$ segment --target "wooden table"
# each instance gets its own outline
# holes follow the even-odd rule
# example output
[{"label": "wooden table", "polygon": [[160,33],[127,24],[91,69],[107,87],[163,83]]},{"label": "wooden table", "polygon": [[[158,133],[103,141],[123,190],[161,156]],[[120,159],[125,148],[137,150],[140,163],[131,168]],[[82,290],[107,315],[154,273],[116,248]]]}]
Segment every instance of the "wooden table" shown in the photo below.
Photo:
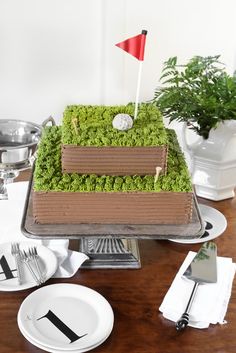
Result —
[{"label": "wooden table", "polygon": [[[158,309],[177,271],[184,260],[189,250],[198,251],[200,244],[189,245],[179,244],[164,240],[141,240],[139,244],[142,268],[137,270],[79,270],[73,278],[67,279],[51,279],[46,284],[61,283],[75,283],[90,287],[103,295],[110,303],[114,311],[115,320],[113,330],[109,338],[99,347],[91,351],[95,353],[179,353],[194,353],[198,352],[211,353],[236,353],[236,286],[234,282],[231,298],[226,317],[228,324],[224,325],[211,325],[208,329],[200,330],[188,327],[184,332],[177,332],[173,323],[163,318]],[[0,292],[0,353],[34,353],[43,351],[30,344],[21,334],[18,328],[16,320],[18,310],[22,302],[35,288],[18,292]],[[223,201],[215,202],[199,199],[200,203],[210,205],[222,212],[228,220],[228,228],[221,236],[215,239],[218,249],[218,256],[232,257],[236,262],[236,198]]]}]

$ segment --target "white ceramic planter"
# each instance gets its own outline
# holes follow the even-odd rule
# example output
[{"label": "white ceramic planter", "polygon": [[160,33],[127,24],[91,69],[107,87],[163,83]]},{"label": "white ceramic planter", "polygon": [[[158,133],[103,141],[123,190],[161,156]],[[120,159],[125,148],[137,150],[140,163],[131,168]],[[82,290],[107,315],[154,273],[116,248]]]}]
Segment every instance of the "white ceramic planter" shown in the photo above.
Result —
[{"label": "white ceramic planter", "polygon": [[235,196],[234,190],[236,186],[236,121],[232,120],[228,120],[223,123],[220,123],[218,127],[210,131],[209,138],[205,140],[201,137],[194,143],[190,145],[186,143],[186,125],[183,126],[183,147],[190,154],[192,165],[191,171],[193,183],[195,186],[197,196],[216,201],[231,198]]}]

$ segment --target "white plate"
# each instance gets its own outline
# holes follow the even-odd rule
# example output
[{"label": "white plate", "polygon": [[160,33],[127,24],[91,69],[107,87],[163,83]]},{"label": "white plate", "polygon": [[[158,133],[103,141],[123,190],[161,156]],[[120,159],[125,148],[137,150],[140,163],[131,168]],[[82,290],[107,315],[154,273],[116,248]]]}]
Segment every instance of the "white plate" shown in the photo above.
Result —
[{"label": "white plate", "polygon": [[28,338],[40,345],[46,347],[55,351],[59,350],[64,351],[88,350],[100,344],[108,337],[111,332],[113,327],[114,317],[112,309],[110,305],[104,297],[92,289],[80,285],[72,284],[55,284],[40,288],[29,295],[22,303],[18,313],[18,322],[19,328],[23,329]]},{"label": "white plate", "polygon": [[[18,281],[15,260],[11,253],[11,242],[0,244],[0,291],[17,291],[22,290],[33,287],[37,285],[31,274],[25,264],[22,264],[23,276],[23,283],[19,286]],[[42,245],[37,244],[33,242],[20,242],[20,249],[27,251],[28,248],[33,245],[37,246],[37,251],[40,258],[39,259],[40,266],[44,274],[46,280],[52,277],[56,270],[58,265],[56,255],[50,250],[46,247]],[[14,276],[13,279],[9,277]],[[3,271],[3,265],[5,271]]]},{"label": "white plate", "polygon": [[[18,326],[22,334],[30,343],[39,348],[48,352],[53,353],[64,353],[67,351],[63,350],[56,349],[58,350],[56,350],[40,344],[32,339],[33,338],[30,338],[24,330],[19,321],[18,322]],[[101,341],[94,345],[86,348],[85,351],[83,348],[82,350],[78,349],[71,351],[71,353],[81,353],[86,352],[95,348],[100,345],[109,337],[110,333],[110,331]],[[111,329],[112,331],[113,325],[113,324],[112,322]]]},{"label": "white plate", "polygon": [[202,243],[214,239],[222,234],[225,230],[227,226],[227,221],[224,215],[220,212],[212,207],[201,204],[199,204],[199,207],[202,218],[205,223],[206,227],[206,231],[203,235],[202,237],[195,239],[168,239],[171,241],[178,243],[189,244]]}]

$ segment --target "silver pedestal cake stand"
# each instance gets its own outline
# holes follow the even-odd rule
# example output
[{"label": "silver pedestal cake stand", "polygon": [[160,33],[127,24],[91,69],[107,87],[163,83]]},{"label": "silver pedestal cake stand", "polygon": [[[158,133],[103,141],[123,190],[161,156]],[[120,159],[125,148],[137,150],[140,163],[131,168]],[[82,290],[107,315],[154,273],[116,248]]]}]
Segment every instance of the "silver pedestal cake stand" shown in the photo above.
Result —
[{"label": "silver pedestal cake stand", "polygon": [[141,267],[141,263],[138,244],[138,239],[190,239],[199,238],[203,235],[205,228],[201,216],[196,198],[194,196],[193,213],[191,222],[187,224],[172,224],[168,225],[158,224],[95,224],[38,224],[34,222],[32,207],[32,178],[30,179],[21,225],[21,231],[28,238],[45,240],[54,239],[79,239],[79,250],[88,255],[89,260],[85,261],[82,267],[85,268],[131,268],[136,269]]}]

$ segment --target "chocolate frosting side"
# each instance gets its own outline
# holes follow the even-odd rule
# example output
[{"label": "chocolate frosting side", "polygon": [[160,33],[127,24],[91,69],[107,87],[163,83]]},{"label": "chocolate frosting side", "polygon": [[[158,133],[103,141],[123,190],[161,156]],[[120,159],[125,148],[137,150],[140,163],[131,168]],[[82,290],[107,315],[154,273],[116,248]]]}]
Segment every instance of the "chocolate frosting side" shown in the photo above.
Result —
[{"label": "chocolate frosting side", "polygon": [[190,222],[192,213],[193,193],[169,192],[89,192],[33,192],[33,214],[36,222],[43,224],[54,224],[71,223],[75,224],[86,223],[96,223],[109,224],[113,223],[120,224],[185,224]]},{"label": "chocolate frosting side", "polygon": [[62,145],[62,173],[72,173],[105,175],[116,175],[120,176],[129,175],[155,175],[157,165],[162,168],[162,173],[165,174],[167,165],[167,146],[147,147],[86,147],[70,145]]}]

